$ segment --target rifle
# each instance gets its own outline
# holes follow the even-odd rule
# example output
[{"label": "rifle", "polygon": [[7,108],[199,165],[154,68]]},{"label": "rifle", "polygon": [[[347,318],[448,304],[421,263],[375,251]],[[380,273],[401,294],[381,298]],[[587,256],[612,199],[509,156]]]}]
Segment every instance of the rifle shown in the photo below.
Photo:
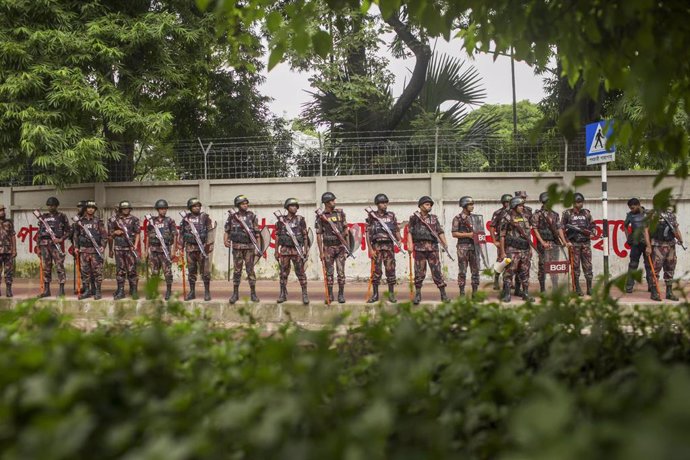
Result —
[{"label": "rifle", "polygon": [[524,239],[526,239],[531,247],[536,250],[538,249],[532,240],[532,239],[528,237],[523,228],[519,225],[513,225],[513,227],[517,228],[518,231]]},{"label": "rifle", "polygon": [[672,225],[665,213],[660,213],[661,216],[673,232],[678,244],[682,247],[682,249],[686,251],[687,247],[682,243],[682,238],[681,240],[680,235],[675,226]]},{"label": "rifle", "polygon": [[289,236],[294,244],[299,256],[306,261],[308,256],[304,252],[295,235],[291,227],[284,220],[286,216],[279,213],[279,211],[275,211],[274,214],[280,223],[282,223],[285,227]]},{"label": "rifle", "polygon": [[91,233],[90,230],[85,227],[77,216],[73,216],[73,220],[85,233],[91,242],[98,255],[103,262],[105,260],[103,252],[101,251],[100,246],[96,243],[95,239]]},{"label": "rifle", "polygon": [[388,226],[384,223],[380,217],[376,215],[374,210],[369,207],[365,208],[365,212],[379,223],[382,227],[388,236],[394,244],[399,250],[400,252],[404,254],[404,249],[400,242],[396,240],[393,234]]},{"label": "rifle", "polygon": [[592,234],[590,230],[583,229],[574,225],[570,224],[566,224],[566,228],[577,232],[582,234],[583,235],[588,238],[590,238]]},{"label": "rifle", "polygon": [[556,245],[560,246],[560,241],[559,234],[550,218],[549,217],[548,213],[544,214],[544,218],[546,221],[547,225],[554,236],[554,241]]},{"label": "rifle", "polygon": [[231,210],[227,210],[228,214],[231,219],[233,218],[238,221],[245,232],[248,236],[259,256],[263,256],[263,252],[260,247],[252,230],[248,226],[245,220],[238,216],[238,213]]},{"label": "rifle", "polygon": [[342,235],[338,230],[333,222],[328,219],[323,213],[322,209],[317,209],[315,212],[318,218],[325,222],[329,224],[330,227],[333,234],[337,237],[341,244],[347,252],[348,257],[356,258]]},{"label": "rifle", "polygon": [[187,221],[187,222],[199,248],[200,251],[203,258],[209,258],[205,250],[205,247],[201,240],[200,236],[196,228],[192,223],[187,220],[188,213],[185,211],[180,211],[179,213],[183,221]]},{"label": "rifle", "polygon": [[412,260],[413,256],[413,249],[408,252],[409,268],[409,281],[410,301],[412,302],[414,298],[414,283],[413,264]]},{"label": "rifle", "polygon": [[[35,209],[33,212],[34,215],[45,228],[52,240],[57,238],[52,229],[45,221],[42,216],[39,210]],[[64,252],[58,243],[53,242],[53,244],[58,251],[61,256],[65,256]]]},{"label": "rifle", "polygon": [[159,228],[153,223],[153,219],[150,213],[144,216],[148,222],[154,229],[156,236],[161,243],[161,245],[164,254],[168,262],[172,263],[172,259],[169,251],[162,235]]},{"label": "rifle", "polygon": [[417,216],[421,223],[429,230],[436,241],[447,255],[451,261],[455,261],[445,245],[441,242],[439,237],[436,233],[434,229],[432,229],[430,225],[422,218],[421,214],[418,211],[413,214]]},{"label": "rifle", "polygon": [[129,247],[133,254],[135,258],[135,263],[139,261],[139,256],[133,243],[130,238],[129,233],[126,227],[122,221],[114,214],[111,217],[111,221],[115,223],[118,228],[123,232]]}]

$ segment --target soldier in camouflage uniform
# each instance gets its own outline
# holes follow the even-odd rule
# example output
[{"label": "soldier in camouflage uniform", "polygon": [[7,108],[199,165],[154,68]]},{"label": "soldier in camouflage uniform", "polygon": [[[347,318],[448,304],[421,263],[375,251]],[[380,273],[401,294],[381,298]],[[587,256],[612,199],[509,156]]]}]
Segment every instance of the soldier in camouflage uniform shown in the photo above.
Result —
[{"label": "soldier in camouflage uniform", "polygon": [[574,193],[575,202],[573,208],[564,211],[562,217],[562,225],[564,229],[568,247],[572,248],[572,252],[576,294],[582,296],[582,291],[579,283],[580,269],[581,265],[584,272],[587,288],[586,294],[591,296],[591,291],[593,275],[592,266],[591,234],[595,227],[591,213],[588,209],[583,208],[585,199],[581,193]]},{"label": "soldier in camouflage uniform", "polygon": [[417,306],[421,301],[421,288],[426,275],[427,263],[431,270],[433,280],[440,292],[442,301],[447,303],[448,299],[445,289],[446,284],[443,278],[439,254],[439,244],[436,238],[447,248],[446,238],[437,216],[430,213],[434,203],[430,197],[424,196],[418,200],[419,214],[414,214],[409,218],[408,248],[413,248],[415,261],[414,268],[415,273],[414,283],[416,291],[413,302]]},{"label": "soldier in camouflage uniform", "polygon": [[532,226],[524,210],[524,200],[518,196],[511,199],[510,206],[511,211],[506,215],[501,233],[500,250],[499,254],[501,259],[508,257],[511,261],[504,271],[503,282],[503,302],[511,302],[511,289],[514,276],[522,286],[521,293],[522,300],[533,301],[528,292],[531,261],[531,248],[529,237]]},{"label": "soldier in camouflage uniform", "polygon": [[309,247],[308,230],[305,218],[297,213],[299,206],[298,200],[294,198],[288,198],[283,205],[288,214],[276,222],[275,241],[275,257],[279,264],[280,270],[280,293],[276,303],[284,303],[287,299],[287,281],[292,264],[301,287],[303,304],[307,305],[309,301],[307,289],[307,279],[305,271],[305,260],[300,256],[295,244],[287,229],[288,225],[303,254],[307,257]]},{"label": "soldier in camouflage uniform", "polygon": [[[494,211],[489,228],[489,231],[493,241],[497,249],[497,262],[501,262],[500,253],[500,233],[503,219],[510,210],[509,206],[512,195],[508,194],[503,194],[501,197],[501,201],[502,207]],[[494,273],[494,279],[493,290],[500,290],[499,283],[500,273]]]},{"label": "soldier in camouflage uniform", "polygon": [[224,245],[228,248],[232,247],[233,263],[233,291],[229,301],[232,305],[239,300],[239,287],[241,280],[243,264],[245,268],[250,289],[250,301],[255,302],[260,302],[256,292],[256,277],[254,268],[257,256],[260,257],[249,235],[239,221],[240,218],[253,233],[254,237],[258,243],[260,239],[260,230],[257,217],[249,208],[249,201],[245,195],[239,195],[233,200],[237,211],[233,216],[229,216],[225,224]]},{"label": "soldier in camouflage uniform", "polygon": [[[514,194],[515,197],[519,197],[523,200],[524,204],[524,215],[527,219],[531,221],[532,216],[533,212],[532,208],[526,205],[527,200],[528,196],[526,191],[522,190],[523,191],[515,191]],[[521,291],[522,283],[519,282],[518,275],[515,275],[514,284],[515,289],[514,293],[517,297],[522,295]]]},{"label": "soldier in camouflage uniform", "polygon": [[13,277],[13,264],[17,254],[16,249],[16,243],[15,232],[12,220],[6,218],[6,210],[4,205],[0,204],[0,278],[4,271],[6,287],[6,297],[13,297],[12,289]]},{"label": "soldier in camouflage uniform", "polygon": [[367,214],[365,236],[367,244],[369,257],[374,265],[373,275],[371,279],[372,295],[366,303],[376,303],[379,299],[379,285],[383,275],[382,265],[385,269],[389,300],[393,303],[397,302],[395,295],[396,274],[395,245],[387,233],[382,227],[382,223],[386,225],[398,242],[402,240],[398,223],[395,214],[387,209],[389,201],[387,195],[380,193],[374,198],[374,202],[378,209],[374,212],[380,221]]},{"label": "soldier in camouflage uniform", "polygon": [[115,258],[117,288],[114,294],[114,299],[118,300],[125,297],[124,285],[127,279],[129,282],[129,294],[134,299],[138,298],[137,254],[133,248],[138,248],[140,237],[140,222],[138,218],[131,215],[132,207],[128,201],[121,201],[118,206],[117,213],[108,220],[109,242],[109,256]]},{"label": "soldier in camouflage uniform", "polygon": [[[214,224],[209,215],[201,211],[202,203],[196,198],[190,198],[187,203],[187,207],[190,211],[184,219],[182,219],[180,229],[179,249],[185,251],[187,258],[189,284],[190,290],[184,300],[191,300],[195,299],[195,285],[197,278],[197,272],[200,272],[204,285],[204,301],[211,301],[210,288],[212,254],[214,242],[208,238],[209,234],[214,228]],[[191,227],[193,225],[197,231],[208,257],[203,257]]]},{"label": "soldier in camouflage uniform", "polygon": [[540,288],[540,292],[545,292],[545,281],[546,275],[545,270],[546,258],[546,251],[550,250],[553,246],[566,246],[565,237],[560,222],[560,218],[558,213],[547,208],[548,198],[548,192],[542,192],[538,197],[543,206],[532,214],[531,223],[539,242],[537,246],[538,262],[538,277]]},{"label": "soldier in camouflage uniform", "polygon": [[[159,276],[162,270],[166,284],[166,290],[164,300],[170,300],[173,279],[172,268],[172,259],[174,251],[177,246],[177,237],[178,233],[176,224],[174,219],[166,215],[168,210],[168,202],[163,199],[158,199],[154,206],[158,214],[147,222],[146,233],[147,231],[147,250],[152,275]],[[171,260],[167,259],[164,251],[163,244],[167,250]],[[159,240],[158,233],[162,236],[163,241]]]},{"label": "soldier in camouflage uniform", "polygon": [[[317,236],[317,243],[321,260],[326,265],[328,293],[329,299],[333,300],[334,270],[334,265],[337,272],[337,280],[339,289],[338,294],[338,303],[345,303],[344,289],[345,283],[345,261],[348,256],[346,249],[343,247],[338,237],[333,231],[330,225],[317,216],[315,224],[315,229]],[[322,195],[321,200],[324,205],[323,215],[325,219],[333,223],[342,237],[347,241],[349,230],[345,214],[342,209],[336,208],[336,197],[332,192],[327,192]]]},{"label": "soldier in camouflage uniform", "polygon": [[627,242],[630,247],[630,259],[628,267],[628,276],[625,289],[626,293],[632,293],[635,281],[630,273],[638,269],[640,257],[642,257],[645,270],[645,274],[648,290],[651,293],[651,287],[654,283],[648,257],[645,255],[646,245],[644,235],[644,230],[647,225],[647,213],[641,205],[640,200],[636,198],[631,198],[627,203],[630,210],[626,215],[624,223],[624,228],[627,238]]},{"label": "soldier in camouflage uniform", "polygon": [[93,296],[95,300],[101,299],[101,289],[103,277],[103,270],[104,260],[98,254],[96,248],[86,232],[90,233],[101,253],[105,256],[105,247],[108,240],[108,234],[103,221],[94,214],[97,209],[95,201],[87,201],[85,207],[85,212],[83,216],[77,220],[75,235],[76,250],[80,261],[81,276],[83,280],[87,280],[94,279],[94,286],[92,291],[90,284],[86,284],[82,293],[77,297],[81,300]]},{"label": "soldier in camouflage uniform", "polygon": [[51,296],[50,287],[53,263],[55,264],[59,285],[59,289],[58,296],[65,296],[64,287],[66,276],[64,265],[65,258],[64,253],[64,248],[62,255],[58,250],[57,245],[63,248],[65,240],[71,236],[71,229],[68,218],[65,214],[58,211],[59,201],[54,197],[49,197],[46,203],[49,211],[41,215],[44,222],[49,226],[53,233],[54,237],[50,235],[49,230],[39,220],[38,241],[43,270],[44,289],[38,297],[41,298]]},{"label": "soldier in camouflage uniform", "polygon": [[463,210],[454,218],[452,224],[452,236],[457,239],[457,253],[459,270],[458,273],[458,284],[461,297],[465,295],[466,277],[466,272],[469,264],[471,275],[472,296],[476,295],[479,284],[479,255],[475,246],[474,233],[475,233],[471,216],[474,209],[474,202],[472,197],[466,196],[460,198],[459,205]]},{"label": "soldier in camouflage uniform", "polygon": [[[656,228],[651,236],[648,228],[644,228],[646,246],[645,251],[647,257],[652,257],[652,262],[657,280],[663,267],[664,279],[666,286],[666,299],[675,301],[680,300],[673,293],[672,283],[677,262],[676,249],[676,244],[683,244],[683,240],[679,227],[676,216],[671,208],[665,212],[659,213],[657,216]],[[651,299],[659,301],[661,300],[660,294],[657,289],[656,283],[653,283],[651,291]]]},{"label": "soldier in camouflage uniform", "polygon": [[[81,269],[74,275],[79,277],[81,284],[81,290],[75,289],[74,294],[78,296],[87,289],[86,285],[90,285],[91,292],[95,291],[95,287],[93,277],[89,280],[81,279]],[[70,239],[72,243],[73,249],[73,253],[75,269],[76,272],[78,257],[76,250],[77,245],[76,240],[77,225],[72,226]],[[77,218],[83,217],[87,200],[80,200],[77,205]]]}]

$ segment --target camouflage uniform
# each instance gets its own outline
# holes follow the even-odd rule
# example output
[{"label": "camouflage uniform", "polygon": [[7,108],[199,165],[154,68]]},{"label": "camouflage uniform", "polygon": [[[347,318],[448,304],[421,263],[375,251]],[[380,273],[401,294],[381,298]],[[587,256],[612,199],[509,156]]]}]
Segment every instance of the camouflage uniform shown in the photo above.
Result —
[{"label": "camouflage uniform", "polygon": [[[479,284],[479,259],[473,238],[462,237],[464,238],[457,238],[457,253],[459,270],[458,275],[458,284],[461,294],[464,293],[466,282],[466,271],[469,264],[471,275],[471,283],[473,291],[476,291]],[[467,233],[474,233],[474,228],[470,216],[463,211],[454,218],[452,224],[452,232]]]},{"label": "camouflage uniform", "polygon": [[[447,285],[443,278],[439,254],[439,248],[438,244],[428,228],[421,222],[419,217],[413,214],[410,218],[409,223],[409,227],[413,242],[414,257],[415,261],[414,267],[415,271],[414,283],[417,290],[421,289],[424,280],[426,276],[426,268],[428,263],[431,270],[434,283],[439,288],[445,288]],[[444,232],[436,215],[428,214],[425,220],[438,235]]]},{"label": "camouflage uniform", "polygon": [[[557,246],[561,245],[560,239],[558,233],[561,228],[560,218],[557,212],[542,207],[533,214],[530,220],[532,227],[536,229],[543,240],[552,244],[552,246]],[[537,242],[538,266],[538,278],[542,291],[544,288],[546,275],[545,270],[545,265],[547,260],[545,247],[539,242]],[[552,281],[555,279],[552,276]]]},{"label": "camouflage uniform", "polygon": [[254,269],[257,252],[249,236],[240,223],[237,218],[242,219],[253,232],[255,239],[259,242],[260,232],[257,216],[251,211],[246,211],[238,210],[234,216],[228,218],[225,224],[225,230],[232,242],[233,268],[233,286],[239,286],[241,280],[243,264],[247,274],[248,282],[251,288],[256,285],[256,277]]},{"label": "camouflage uniform", "polygon": [[208,242],[208,235],[213,227],[213,222],[207,213],[200,212],[197,216],[190,212],[185,219],[181,221],[180,231],[187,259],[189,284],[192,289],[197,279],[197,273],[200,272],[202,279],[204,283],[210,283],[211,275],[211,257],[204,258],[202,255],[190,226],[193,225],[199,234],[202,244],[206,245],[205,249],[213,242]]},{"label": "camouflage uniform", "polygon": [[0,278],[4,271],[6,285],[9,287],[13,284],[13,260],[14,258],[12,253],[13,245],[13,241],[15,237],[15,232],[12,220],[8,219],[3,219],[0,223]]},{"label": "camouflage uniform", "polygon": [[513,210],[505,216],[503,228],[501,232],[501,238],[503,239],[506,256],[511,259],[511,263],[505,268],[503,279],[505,292],[510,292],[512,285],[514,275],[521,285],[523,294],[528,291],[529,283],[529,273],[531,265],[531,247],[528,239],[532,227],[529,219],[525,214],[521,215]]},{"label": "camouflage uniform", "polygon": [[305,261],[300,257],[292,239],[286,229],[284,222],[291,227],[299,245],[303,250],[308,237],[308,231],[306,221],[304,217],[296,214],[292,219],[289,213],[283,218],[283,222],[278,221],[276,224],[276,234],[275,232],[276,243],[279,246],[278,259],[280,270],[280,284],[285,286],[291,269],[291,262],[294,266],[295,274],[302,288],[306,288],[307,284],[307,279],[305,271]]},{"label": "camouflage uniform", "polygon": [[[114,251],[116,266],[116,278],[118,285],[124,284],[125,280],[129,280],[130,287],[135,287],[138,282],[138,277],[136,264],[137,260],[133,250],[131,249],[130,244],[134,246],[136,238],[140,231],[140,222],[137,217],[130,215],[126,217],[120,215],[108,220],[108,230],[114,244]],[[121,229],[115,219],[126,229],[129,236],[129,244],[125,235],[114,236],[112,232]]]},{"label": "camouflage uniform", "polygon": [[[396,265],[394,249],[395,245],[391,240],[379,221],[368,215],[366,219],[368,237],[375,254],[373,261],[374,267],[373,275],[371,281],[373,285],[378,286],[383,276],[383,270],[385,267],[386,279],[388,286],[396,285]],[[389,211],[382,213],[376,209],[375,213],[385,224],[394,236],[399,233],[399,227],[396,216],[393,212]]]},{"label": "camouflage uniform", "polygon": [[[643,233],[646,226],[646,220],[647,214],[644,208],[641,207],[639,213],[635,214],[631,212],[627,212],[624,224],[625,228],[630,230],[626,241],[630,247],[629,263],[628,268],[629,273],[636,270],[639,266],[639,259],[642,257],[645,270],[645,277],[649,290],[654,282],[652,278],[652,274],[649,261],[649,257],[645,254],[646,245]],[[626,290],[632,292],[635,280],[629,275],[626,285]]]},{"label": "camouflage uniform", "polygon": [[[95,216],[91,218],[86,214],[79,219],[81,225],[77,224],[75,234],[75,243],[79,251],[80,263],[80,267],[82,280],[89,280],[93,278],[95,286],[96,292],[100,292],[103,276],[103,267],[104,261],[98,256],[97,252],[88,236],[82,227],[83,226],[89,231],[94,238],[101,251],[105,251],[105,246],[108,236],[104,223],[101,219]],[[85,291],[90,291],[86,287]]]},{"label": "camouflage uniform", "polygon": [[[149,244],[149,262],[152,275],[158,276],[162,270],[167,285],[173,282],[172,266],[172,262],[166,259],[162,244],[168,248],[168,254],[172,257],[173,252],[173,247],[177,234],[177,228],[174,219],[167,216],[163,217],[155,216],[147,224],[147,237]],[[163,244],[158,238],[155,228],[157,228],[163,237]]]},{"label": "camouflage uniform", "polygon": [[[54,263],[55,265],[59,284],[64,285],[66,279],[66,275],[64,266],[65,256],[59,252],[52,240],[49,233],[43,224],[39,221],[38,241],[43,269],[43,279],[45,284],[50,284],[52,277],[52,268]],[[64,213],[58,212],[54,213],[46,212],[41,217],[52,230],[58,240],[58,245],[60,245],[64,252],[64,242],[71,234],[71,229],[68,218]]]},{"label": "camouflage uniform", "polygon": [[592,232],[595,228],[590,210],[582,208],[579,212],[575,208],[564,210],[562,217],[562,226],[565,228],[567,240],[572,243],[574,276],[577,282],[580,275],[580,267],[581,265],[589,289],[593,280],[592,261],[591,239],[580,232],[566,228],[569,225]]},{"label": "camouflage uniform", "polygon": [[[332,289],[334,282],[334,263],[337,273],[337,281],[340,289],[344,289],[345,279],[345,261],[348,256],[347,251],[342,245],[336,234],[333,233],[331,226],[322,221],[320,217],[316,216],[315,229],[316,233],[322,235],[322,239],[324,252],[324,262],[326,266],[327,278],[327,286]],[[341,209],[337,208],[332,211],[324,210],[322,215],[335,224],[337,231],[343,234],[348,227],[345,214]]]},{"label": "camouflage uniform", "polygon": [[[677,242],[675,236],[674,231],[678,224],[675,214],[668,212],[664,212],[659,218],[654,232],[650,233],[650,237],[652,248],[652,261],[657,278],[659,278],[663,267],[663,277],[667,287],[671,287],[677,262],[676,249]],[[666,219],[671,223],[672,228],[667,224]],[[666,216],[665,220],[662,216]]]},{"label": "camouflage uniform", "polygon": [[[502,227],[504,219],[507,215],[510,210],[506,207],[502,207],[493,212],[490,226],[493,228],[496,235],[496,241],[497,245],[500,241]],[[497,254],[496,262],[501,262],[500,254]]]}]

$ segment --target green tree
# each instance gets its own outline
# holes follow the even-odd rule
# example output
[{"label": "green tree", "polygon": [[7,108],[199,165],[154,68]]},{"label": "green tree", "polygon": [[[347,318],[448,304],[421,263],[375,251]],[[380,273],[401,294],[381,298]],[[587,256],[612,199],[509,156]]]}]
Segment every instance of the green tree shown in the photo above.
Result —
[{"label": "green tree", "polygon": [[[481,118],[490,118],[495,119],[495,135],[500,138],[507,139],[513,138],[514,127],[513,124],[513,108],[512,104],[484,104],[467,115],[468,122],[474,120]],[[526,100],[516,103],[517,119],[517,132],[519,137],[528,137],[531,132],[539,127],[544,117],[544,113],[540,109],[538,105]]]}]

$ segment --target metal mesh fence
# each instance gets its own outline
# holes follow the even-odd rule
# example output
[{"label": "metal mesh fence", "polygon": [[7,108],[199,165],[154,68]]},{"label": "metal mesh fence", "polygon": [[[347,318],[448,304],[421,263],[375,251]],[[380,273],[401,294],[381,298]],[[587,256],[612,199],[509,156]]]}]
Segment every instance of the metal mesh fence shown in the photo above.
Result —
[{"label": "metal mesh fence", "polygon": [[[137,148],[137,156],[109,166],[109,181],[148,180],[184,180],[322,176],[459,172],[532,172],[589,170],[584,161],[584,138],[571,143],[560,137],[544,137],[537,140],[494,138],[463,138],[452,132],[405,132],[386,136],[375,133],[351,133],[334,136],[311,136],[299,133],[278,137],[186,140]],[[37,169],[28,161],[21,174],[17,174],[9,185],[30,185]]]}]

